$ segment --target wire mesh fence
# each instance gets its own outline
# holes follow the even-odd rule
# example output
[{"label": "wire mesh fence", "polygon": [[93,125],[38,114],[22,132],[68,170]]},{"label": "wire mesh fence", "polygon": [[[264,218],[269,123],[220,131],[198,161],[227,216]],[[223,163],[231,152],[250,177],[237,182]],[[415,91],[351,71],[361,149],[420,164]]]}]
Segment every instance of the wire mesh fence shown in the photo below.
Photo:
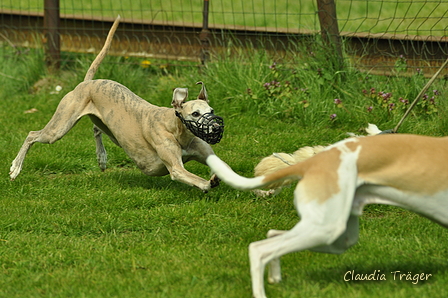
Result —
[{"label": "wire mesh fence", "polygon": [[[266,49],[281,58],[297,50],[296,44],[319,35],[323,27],[318,16],[322,9],[319,3],[334,2],[327,0],[283,0],[273,1],[251,0],[205,0],[144,0],[136,1],[102,0],[59,0],[58,4],[60,19],[57,26],[61,51],[95,52],[100,49],[112,21],[117,15],[121,15],[122,21],[112,48],[112,54],[158,59],[201,61],[204,57],[204,46],[212,54],[226,51],[232,46]],[[423,69],[429,76],[448,56],[448,0],[336,0],[337,24],[342,40],[344,57],[356,68],[382,73],[389,73],[404,61],[410,72]],[[46,0],[25,0],[21,1],[3,0],[0,4],[0,41],[4,44],[19,46],[41,46],[48,42],[45,35],[44,13]]]}]

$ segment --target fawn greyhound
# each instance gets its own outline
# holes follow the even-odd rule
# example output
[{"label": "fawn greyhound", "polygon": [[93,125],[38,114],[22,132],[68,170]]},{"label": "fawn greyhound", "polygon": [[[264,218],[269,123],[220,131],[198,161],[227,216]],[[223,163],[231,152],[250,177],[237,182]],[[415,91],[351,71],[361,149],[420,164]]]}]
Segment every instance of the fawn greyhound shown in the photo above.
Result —
[{"label": "fawn greyhound", "polygon": [[36,142],[51,144],[62,138],[77,122],[81,117],[88,115],[94,124],[94,134],[96,142],[96,153],[99,166],[104,171],[106,167],[107,156],[102,140],[102,133],[106,134],[116,145],[120,146],[144,173],[150,176],[160,176],[170,174],[172,179],[194,186],[206,192],[219,184],[219,179],[213,175],[209,181],[199,177],[187,171],[183,164],[193,159],[206,165],[206,158],[214,153],[210,145],[219,142],[223,133],[224,125],[221,117],[214,115],[214,111],[209,105],[208,95],[204,85],[201,81],[202,88],[196,100],[187,101],[188,88],[177,88],[173,90],[172,108],[160,107],[153,105],[139,97],[124,86],[114,81],[101,79],[92,80],[100,64],[107,53],[120,19],[118,15],[108,35],[104,46],[88,70],[84,80],[77,87],[62,98],[52,118],[42,130],[29,132],[17,156],[12,163],[10,170],[10,177],[13,181],[20,172],[26,155],[31,146]]}]

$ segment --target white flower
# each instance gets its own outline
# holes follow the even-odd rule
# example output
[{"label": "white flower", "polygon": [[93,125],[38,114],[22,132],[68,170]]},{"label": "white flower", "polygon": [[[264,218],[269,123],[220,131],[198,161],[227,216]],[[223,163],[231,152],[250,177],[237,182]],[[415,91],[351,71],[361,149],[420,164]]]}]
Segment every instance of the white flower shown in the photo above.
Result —
[{"label": "white flower", "polygon": [[51,91],[50,94],[58,94],[62,89],[63,88],[59,85],[58,84],[55,88],[55,91]]}]

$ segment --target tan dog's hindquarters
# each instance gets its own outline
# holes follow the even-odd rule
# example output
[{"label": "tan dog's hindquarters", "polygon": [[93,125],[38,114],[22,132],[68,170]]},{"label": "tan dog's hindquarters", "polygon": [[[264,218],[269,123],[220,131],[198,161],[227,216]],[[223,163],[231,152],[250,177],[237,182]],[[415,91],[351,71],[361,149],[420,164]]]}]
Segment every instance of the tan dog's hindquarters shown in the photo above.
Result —
[{"label": "tan dog's hindquarters", "polygon": [[198,188],[205,192],[219,184],[219,179],[214,175],[209,181],[187,171],[184,167],[184,163],[193,160],[206,164],[206,158],[214,153],[210,145],[187,129],[178,115],[193,122],[207,115],[214,134],[210,137],[207,133],[200,135],[206,139],[210,138],[215,142],[219,142],[223,132],[223,123],[222,118],[215,116],[213,110],[210,106],[204,83],[197,99],[188,101],[188,88],[176,88],[173,93],[172,108],[156,106],[139,97],[123,85],[113,81],[104,79],[92,80],[96,70],[107,51],[119,20],[117,19],[108,35],[105,45],[98,56],[94,61],[86,74],[85,81],[80,83],[75,89],[62,98],[53,116],[46,126],[41,131],[31,131],[22,146],[10,169],[10,176],[13,181],[21,171],[24,159],[31,146],[36,142],[51,144],[63,137],[77,122],[81,117],[88,115],[94,124],[94,135],[96,143],[96,153],[99,166],[104,171],[106,167],[107,156],[102,139],[102,133],[106,134],[116,145],[120,146],[144,173],[150,176],[160,176],[170,174],[172,179]]},{"label": "tan dog's hindquarters", "polygon": [[304,250],[332,253],[341,253],[357,242],[359,229],[358,219],[365,204],[385,204],[399,206],[415,212],[443,226],[448,228],[448,172],[443,161],[448,160],[448,138],[437,138],[400,134],[385,134],[361,138],[350,138],[328,147],[320,153],[304,161],[267,175],[253,178],[244,178],[235,173],[217,157],[212,155],[206,160],[210,167],[222,181],[238,189],[247,190],[258,188],[287,179],[295,179],[300,180],[294,192],[294,204],[301,218],[298,224],[289,231],[272,230],[268,232],[268,239],[251,243],[249,247],[253,296],[257,298],[265,298],[263,279],[265,266],[270,262],[269,282],[281,281],[279,257],[288,253]]},{"label": "tan dog's hindquarters", "polygon": [[[274,153],[262,159],[256,166],[254,170],[254,176],[260,176],[267,175],[279,170],[307,159],[324,150],[326,146],[318,146],[306,146],[296,150],[293,154],[283,153]],[[268,185],[269,190],[263,190],[257,189],[253,191],[257,196],[264,197],[271,195],[278,194],[281,190],[281,188],[294,182],[294,180],[286,179],[286,180]],[[382,132],[380,131],[376,125],[372,124],[368,124],[368,126],[365,130],[368,136],[376,135]],[[352,137],[361,137],[352,133],[348,133]]]},{"label": "tan dog's hindquarters", "polygon": [[[325,146],[306,146],[299,149],[292,154],[284,153],[275,153],[262,159],[257,165],[254,170],[254,176],[258,177],[259,176],[267,175],[307,159],[320,152],[325,149]],[[258,196],[263,197],[271,195],[278,194],[281,190],[281,188],[294,182],[296,180],[290,179],[285,179],[285,180],[267,185],[270,189],[266,191],[258,189],[254,190],[254,193]]]},{"label": "tan dog's hindquarters", "polygon": [[[73,110],[67,113],[71,113],[71,117],[63,117],[61,120],[54,116],[59,115],[58,110],[64,109],[63,106],[70,106],[71,102],[67,102],[72,98],[73,91],[71,91],[62,99],[55,114],[50,121],[45,128],[39,131],[31,131],[28,135],[18,154],[15,159],[14,159],[10,168],[10,177],[12,181],[18,176],[23,166],[23,162],[28,151],[35,142],[38,142],[46,144],[52,144],[64,136],[76,123],[80,118],[80,111],[76,111],[83,107],[74,107],[69,109]],[[109,50],[113,37],[120,21],[120,16],[118,16],[114,22],[109,32],[104,45],[102,49],[89,68],[83,82],[92,80],[99,66]]]}]

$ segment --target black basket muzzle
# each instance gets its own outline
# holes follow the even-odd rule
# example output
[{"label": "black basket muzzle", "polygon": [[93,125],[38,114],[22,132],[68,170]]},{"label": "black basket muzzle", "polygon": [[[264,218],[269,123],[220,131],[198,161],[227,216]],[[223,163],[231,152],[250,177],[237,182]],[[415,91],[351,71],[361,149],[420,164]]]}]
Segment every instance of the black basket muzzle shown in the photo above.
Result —
[{"label": "black basket muzzle", "polygon": [[185,120],[183,116],[178,112],[176,110],[176,116],[180,118],[181,122],[196,136],[200,138],[206,142],[213,145],[214,144],[219,143],[223,135],[224,129],[224,121],[222,117],[215,115],[211,113],[205,113],[196,121],[189,120]]}]

